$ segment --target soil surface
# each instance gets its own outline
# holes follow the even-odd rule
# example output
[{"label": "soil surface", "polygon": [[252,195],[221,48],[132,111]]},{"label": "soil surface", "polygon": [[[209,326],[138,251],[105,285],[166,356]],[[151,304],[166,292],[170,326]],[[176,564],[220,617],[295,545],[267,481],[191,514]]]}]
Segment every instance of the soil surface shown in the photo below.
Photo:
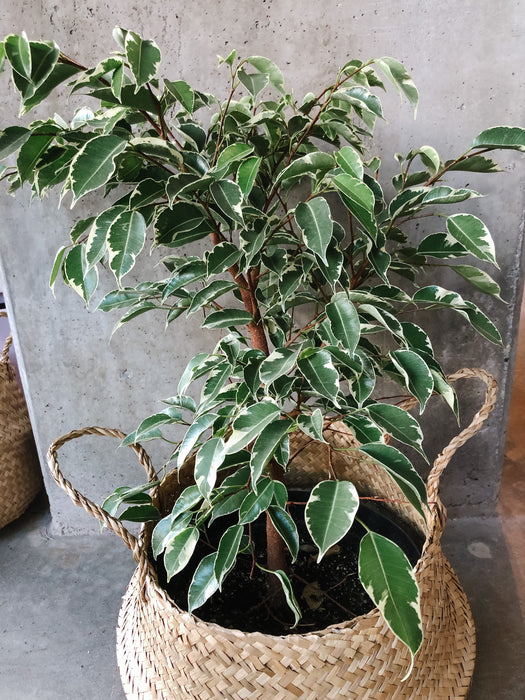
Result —
[{"label": "soil surface", "polygon": [[[304,505],[290,505],[289,510],[298,527],[300,543],[299,557],[288,572],[302,616],[297,626],[292,628],[294,617],[287,607],[277,610],[270,605],[266,574],[254,565],[251,554],[240,554],[236,564],[223,583],[222,591],[218,591],[201,607],[194,612],[200,619],[229,628],[250,632],[255,631],[277,635],[312,632],[368,612],[375,607],[358,579],[358,559],[359,543],[366,531],[356,521],[348,534],[324,556],[321,563],[317,565],[317,549],[310,537],[304,522]],[[376,532],[390,537],[403,549],[414,565],[419,557],[422,543],[414,533],[409,534],[397,524],[374,509],[361,505],[357,516]],[[202,542],[198,545],[194,558],[186,569],[167,583],[161,556],[155,564],[161,584],[180,608],[187,609],[187,591],[194,571],[201,558],[213,551],[208,544]],[[265,514],[250,526],[257,562],[265,567]],[[236,521],[222,518],[210,528],[210,542],[217,543],[225,529]],[[294,501],[306,500],[305,494],[292,494],[290,498]]]}]

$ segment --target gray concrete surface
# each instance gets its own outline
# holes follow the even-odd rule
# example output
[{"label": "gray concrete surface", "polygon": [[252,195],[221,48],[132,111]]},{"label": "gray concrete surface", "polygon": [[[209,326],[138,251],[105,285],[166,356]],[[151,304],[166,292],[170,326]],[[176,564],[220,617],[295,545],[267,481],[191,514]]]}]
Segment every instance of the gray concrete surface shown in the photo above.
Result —
[{"label": "gray concrete surface", "polygon": [[[266,54],[282,67],[288,85],[298,96],[325,83],[348,58],[390,54],[405,62],[421,92],[421,104],[416,122],[407,103],[402,106],[392,90],[384,100],[388,122],[378,127],[378,147],[388,171],[393,167],[392,153],[430,142],[447,158],[462,151],[476,134],[489,125],[523,123],[523,39],[525,20],[522,1],[466,0],[462,2],[423,3],[419,1],[362,3],[355,0],[298,3],[294,0],[257,0],[253,2],[189,0],[172,3],[156,0],[141,5],[127,0],[115,4],[100,0],[87,3],[56,4],[54,0],[4,4],[2,33],[26,31],[31,38],[54,38],[65,52],[89,64],[114,49],[110,31],[116,23],[156,40],[164,52],[164,73],[173,79],[184,78],[200,89],[221,92],[226,74],[217,71],[215,54],[226,54],[235,46],[243,55]],[[12,199],[0,194],[1,237],[0,255],[15,332],[15,341],[38,445],[42,456],[53,438],[78,426],[97,424],[133,429],[143,417],[157,410],[157,400],[172,394],[181,368],[193,353],[214,341],[197,333],[196,324],[183,322],[165,332],[162,318],[144,315],[108,340],[115,318],[87,312],[73,291],[58,286],[56,301],[46,286],[55,252],[65,241],[73,222],[90,214],[97,200],[88,196],[74,209],[56,209],[56,198],[28,205],[27,191]],[[509,152],[500,159],[508,173],[484,178],[457,176],[457,185],[468,183],[491,196],[474,201],[468,210],[484,219],[496,238],[501,270],[496,274],[508,306],[470,296],[495,318],[505,340],[503,351],[482,342],[447,311],[431,321],[447,371],[480,364],[495,373],[502,388],[492,422],[467,449],[464,469],[450,471],[443,490],[452,514],[467,516],[493,514],[498,487],[514,351],[512,347],[520,295],[525,159]],[[73,448],[67,470],[75,484],[100,499],[116,486],[138,478],[126,456],[116,463],[113,450],[106,461],[89,456],[84,445]],[[69,505],[65,497],[52,484],[49,489],[54,532],[88,532],[97,527]],[[435,408],[426,421],[439,427],[428,442],[429,453],[436,453],[455,426]],[[1,79],[0,125],[13,123],[19,107],[5,74]],[[77,99],[70,106],[51,101],[47,109],[69,116]],[[480,398],[468,389],[467,413]],[[107,278],[101,287],[113,288]]]},{"label": "gray concrete surface", "polygon": [[[21,519],[0,531],[0,700],[124,700],[115,656],[115,626],[122,596],[134,568],[131,554],[114,535],[53,537],[49,531],[50,515],[42,499]],[[478,649],[475,672],[469,700],[522,700],[525,695],[525,668],[523,660],[525,633],[515,585],[500,521],[496,518],[482,518],[450,520],[445,531],[444,549],[459,577],[470,601],[477,629]]]}]

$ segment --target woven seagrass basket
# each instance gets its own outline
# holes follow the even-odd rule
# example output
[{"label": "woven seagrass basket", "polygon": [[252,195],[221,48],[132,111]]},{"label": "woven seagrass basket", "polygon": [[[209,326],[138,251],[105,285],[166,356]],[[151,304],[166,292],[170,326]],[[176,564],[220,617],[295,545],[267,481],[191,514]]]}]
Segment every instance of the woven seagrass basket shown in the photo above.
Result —
[{"label": "woven seagrass basket", "polygon": [[[14,370],[8,357],[13,337],[9,334],[0,357],[0,528],[15,520],[24,512],[43,486],[42,477],[33,438],[32,430],[24,396],[16,380]],[[0,310],[0,317],[7,317],[6,312]]]},{"label": "woven seagrass basket", "polygon": [[[57,460],[57,450],[66,442],[86,434],[110,435],[122,439],[121,431],[101,428],[87,428],[69,433],[51,444],[47,459],[55,479],[74,501],[117,533],[132,551],[138,565],[123,599],[117,627],[117,658],[126,697],[137,700],[169,700],[189,697],[204,700],[259,698],[266,700],[352,698],[359,700],[388,700],[392,698],[446,700],[466,697],[475,663],[475,631],[468,602],[455,574],[439,546],[447,515],[438,495],[439,478],[455,451],[477,432],[495,404],[496,381],[482,370],[462,370],[448,378],[452,381],[466,377],[476,377],[487,383],[486,401],[469,426],[450,442],[434,463],[427,484],[430,513],[425,523],[381,468],[354,451],[333,451],[328,467],[327,447],[299,433],[291,447],[292,462],[286,478],[289,486],[310,486],[332,476],[353,481],[361,495],[389,499],[396,514],[424,534],[425,543],[415,570],[421,593],[424,640],[408,680],[401,682],[410,664],[408,649],[393,636],[377,610],[314,633],[275,636],[258,633],[246,633],[202,621],[179,608],[159,585],[157,575],[147,555],[152,530],[146,526],[136,539],[121,524],[75,490],[61,474]],[[191,467],[178,478],[168,475],[159,488],[156,497],[160,509],[167,512],[179,492],[191,481]],[[323,435],[335,447],[355,446],[355,438],[342,423],[327,424]],[[139,445],[132,446],[151,480],[156,476],[148,456]]]}]

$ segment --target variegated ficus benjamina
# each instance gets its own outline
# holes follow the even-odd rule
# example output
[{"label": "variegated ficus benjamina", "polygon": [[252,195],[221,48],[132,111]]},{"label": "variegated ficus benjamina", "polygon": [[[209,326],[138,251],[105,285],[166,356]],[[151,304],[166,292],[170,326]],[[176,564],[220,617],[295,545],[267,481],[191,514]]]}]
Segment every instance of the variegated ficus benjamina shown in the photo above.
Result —
[{"label": "variegated ficus benjamina", "polygon": [[[25,114],[45,100],[57,86],[85,96],[86,104],[68,121],[64,115],[4,128],[0,136],[0,157],[8,160],[1,173],[11,193],[28,183],[33,197],[42,197],[56,186],[73,205],[90,191],[101,190],[100,211],[76,223],[52,266],[51,287],[59,275],[88,303],[97,289],[99,264],[110,267],[117,283],[97,305],[103,311],[124,310],[117,327],[147,312],[164,313],[168,327],[180,316],[201,313],[203,331],[221,329],[221,337],[211,350],[192,357],[165,409],[144,419],[125,444],[165,438],[172,451],[168,463],[177,469],[194,453],[195,483],[183,491],[170,514],[161,519],[150,497],[151,484],[116,489],[103,507],[125,520],[159,520],[153,533],[153,554],[163,559],[169,578],[186,568],[210,521],[234,515],[215,548],[196,565],[188,592],[188,610],[194,611],[223,586],[239,555],[252,548],[250,523],[266,513],[268,580],[299,620],[301,613],[293,585],[293,565],[299,546],[297,525],[287,509],[288,495],[282,479],[290,459],[289,437],[295,430],[323,442],[323,421],[341,420],[357,435],[362,453],[383,467],[419,513],[428,510],[424,483],[404,452],[423,452],[421,426],[412,414],[375,396],[376,377],[387,376],[418,401],[421,413],[434,392],[456,412],[456,398],[433,351],[430,337],[416,322],[399,320],[401,311],[451,308],[492,344],[502,342],[496,327],[476,305],[452,290],[418,280],[444,264],[480,291],[499,298],[500,287],[476,262],[496,264],[494,242],[485,224],[472,214],[447,208],[480,195],[472,189],[445,184],[446,175],[459,172],[494,173],[500,169],[490,155],[497,149],[525,150],[525,131],[518,127],[495,126],[477,135],[458,157],[445,160],[428,144],[397,157],[401,171],[392,179],[394,196],[386,197],[380,183],[380,159],[372,152],[374,124],[384,116],[378,94],[387,82],[416,109],[419,93],[402,63],[390,57],[346,62],[329,84],[297,101],[286,91],[281,70],[270,60],[260,56],[219,58],[230,79],[230,91],[221,98],[199,91],[184,80],[159,78],[161,54],[155,43],[123,29],[114,30],[118,49],[91,69],[64,54],[53,41],[29,41],[26,36],[9,35],[0,46]],[[408,646],[413,657],[422,643],[418,587],[409,561],[398,545],[368,529],[360,544],[359,577],[395,634]],[[320,559],[345,536],[355,521],[360,498],[353,483],[331,479],[316,485],[305,507],[305,521]],[[148,237],[162,256],[164,276],[127,287],[126,276],[146,252]],[[409,244],[410,222],[424,216],[430,232],[415,245]],[[184,438],[173,446],[163,434],[171,423],[183,426]],[[196,240],[208,243],[205,254],[194,254]],[[192,382],[201,383],[200,399],[192,398]],[[384,434],[409,447],[398,449]],[[455,263],[469,255],[471,264]]]}]

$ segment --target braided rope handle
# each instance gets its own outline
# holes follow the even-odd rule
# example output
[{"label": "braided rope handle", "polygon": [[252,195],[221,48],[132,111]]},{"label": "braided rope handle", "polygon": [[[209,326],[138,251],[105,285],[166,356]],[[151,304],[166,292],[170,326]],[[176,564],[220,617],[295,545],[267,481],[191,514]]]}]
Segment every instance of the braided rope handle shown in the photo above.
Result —
[{"label": "braided rope handle", "polygon": [[[446,510],[439,498],[439,485],[441,476],[456,451],[478,432],[487,418],[494,408],[497,395],[497,383],[494,377],[483,369],[475,369],[464,368],[446,377],[449,383],[465,378],[478,378],[486,384],[486,391],[483,404],[473,418],[470,424],[451,440],[448,445],[444,448],[435,460],[427,479],[427,489],[428,501],[433,504],[431,515],[430,529],[434,534],[434,539],[439,540],[446,522]],[[401,404],[401,408],[408,410],[417,404],[417,399],[411,398]]]},{"label": "braided rope handle", "polygon": [[[64,490],[75,504],[81,507],[91,516],[101,521],[112,531],[120,537],[131,551],[136,562],[143,568],[148,566],[147,555],[143,552],[140,541],[126,529],[118,519],[110,515],[106,511],[76,490],[68,480],[63,476],[58,463],[57,452],[67,442],[86,435],[108,436],[123,440],[127,435],[120,430],[93,426],[71,431],[55,440],[49,447],[47,459],[50,470],[57,485]],[[149,457],[141,445],[135,444],[130,446],[137,456],[139,461],[145,470],[149,481],[155,481],[158,477]]]},{"label": "braided rope handle", "polygon": [[[9,360],[9,352],[12,342],[12,334],[9,334],[5,342],[0,358],[0,363],[7,364]],[[0,317],[7,317],[7,311],[0,311]]]}]

